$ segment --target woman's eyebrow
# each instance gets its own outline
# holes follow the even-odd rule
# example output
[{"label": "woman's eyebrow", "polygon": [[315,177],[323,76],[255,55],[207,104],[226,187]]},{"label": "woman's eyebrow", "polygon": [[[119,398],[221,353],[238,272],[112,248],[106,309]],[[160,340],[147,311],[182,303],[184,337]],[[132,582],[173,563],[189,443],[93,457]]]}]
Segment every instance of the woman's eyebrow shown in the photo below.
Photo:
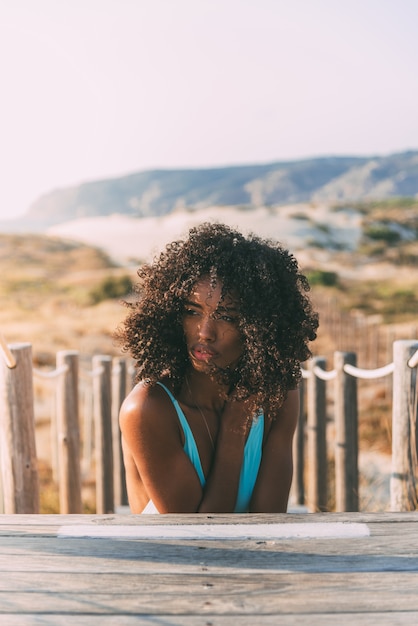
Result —
[{"label": "woman's eyebrow", "polygon": [[198,308],[202,308],[202,305],[194,300],[187,299],[184,301],[184,305],[187,306],[193,306]]},{"label": "woman's eyebrow", "polygon": [[236,305],[232,303],[231,305],[223,304],[222,303],[217,306],[217,310],[219,311],[234,312],[238,312],[238,309]]},{"label": "woman's eyebrow", "polygon": [[[238,309],[236,305],[232,303],[230,305],[223,303],[219,303],[215,310],[219,312],[238,313]],[[202,305],[198,302],[190,299],[186,299],[184,302],[184,306],[191,306],[199,309],[203,309],[203,305]]]}]

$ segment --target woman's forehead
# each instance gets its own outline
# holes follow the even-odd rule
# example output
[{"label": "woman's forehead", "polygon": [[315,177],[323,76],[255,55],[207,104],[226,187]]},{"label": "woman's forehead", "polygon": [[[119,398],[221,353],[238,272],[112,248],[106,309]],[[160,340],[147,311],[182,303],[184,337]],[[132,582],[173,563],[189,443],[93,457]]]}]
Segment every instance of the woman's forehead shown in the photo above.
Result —
[{"label": "woman's forehead", "polygon": [[198,301],[202,301],[215,307],[219,306],[222,302],[222,306],[236,306],[238,303],[238,296],[231,290],[224,293],[224,285],[221,278],[205,276],[198,280],[191,289],[190,295]]}]

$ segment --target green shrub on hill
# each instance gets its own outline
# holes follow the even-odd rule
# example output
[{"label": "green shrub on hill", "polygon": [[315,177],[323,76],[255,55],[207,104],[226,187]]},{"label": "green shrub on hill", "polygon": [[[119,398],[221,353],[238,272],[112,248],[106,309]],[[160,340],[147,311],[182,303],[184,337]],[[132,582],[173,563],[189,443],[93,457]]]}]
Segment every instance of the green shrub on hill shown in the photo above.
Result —
[{"label": "green shrub on hill", "polygon": [[129,295],[132,290],[132,283],[131,278],[127,275],[120,276],[109,276],[103,279],[97,286],[90,290],[90,297],[93,304],[97,304],[105,300],[112,299],[123,298]]},{"label": "green shrub on hill", "polygon": [[389,245],[393,245],[398,243],[401,238],[400,234],[388,225],[384,224],[375,223],[368,226],[364,229],[364,235],[369,238],[374,240],[383,241]]},{"label": "green shrub on hill", "polygon": [[307,277],[311,286],[315,286],[320,285],[322,286],[333,287],[337,286],[339,281],[338,276],[336,272],[318,269],[307,272]]}]

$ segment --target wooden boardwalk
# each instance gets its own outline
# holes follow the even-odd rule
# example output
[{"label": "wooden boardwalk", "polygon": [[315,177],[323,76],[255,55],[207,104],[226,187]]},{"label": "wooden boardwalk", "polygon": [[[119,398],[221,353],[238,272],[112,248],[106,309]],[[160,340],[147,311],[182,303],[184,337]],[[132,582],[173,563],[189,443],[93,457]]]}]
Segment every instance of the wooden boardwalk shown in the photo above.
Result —
[{"label": "wooden boardwalk", "polygon": [[169,625],[200,626],[329,625],[418,625],[418,516],[417,512],[373,514],[217,515],[148,516],[114,515],[93,516],[75,515],[0,515],[0,625],[23,626],[27,624],[92,626]]}]

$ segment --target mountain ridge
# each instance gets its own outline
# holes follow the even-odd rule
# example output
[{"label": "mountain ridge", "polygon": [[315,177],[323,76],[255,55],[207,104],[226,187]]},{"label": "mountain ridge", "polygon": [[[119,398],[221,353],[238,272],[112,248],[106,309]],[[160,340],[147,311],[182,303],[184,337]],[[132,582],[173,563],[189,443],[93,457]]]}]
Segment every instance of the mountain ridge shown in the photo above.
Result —
[{"label": "mountain ridge", "polygon": [[156,217],[166,215],[177,210],[202,209],[214,206],[241,206],[251,209],[263,206],[276,206],[312,202],[319,202],[327,204],[349,203],[366,200],[380,200],[392,197],[418,197],[418,151],[410,150],[383,156],[326,156],[266,163],[203,168],[150,169],[121,176],[86,182],[81,184],[51,191],[37,199],[21,219],[0,223],[0,230],[30,230],[39,231],[51,226],[75,219],[119,214],[134,217]]}]

